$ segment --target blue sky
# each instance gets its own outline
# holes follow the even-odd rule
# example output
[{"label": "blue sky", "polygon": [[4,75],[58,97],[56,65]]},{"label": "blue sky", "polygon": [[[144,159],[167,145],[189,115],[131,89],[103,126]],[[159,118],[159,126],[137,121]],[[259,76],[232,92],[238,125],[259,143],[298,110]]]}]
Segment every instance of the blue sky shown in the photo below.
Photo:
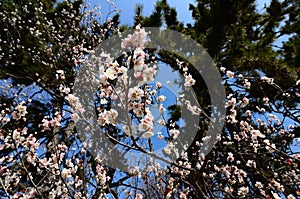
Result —
[{"label": "blue sky", "polygon": [[[129,1],[123,0],[115,0],[116,5],[124,10],[124,14],[121,14],[121,22],[126,24],[131,23],[134,16],[134,11],[135,5],[139,3],[144,5],[144,7],[143,14],[147,16],[147,15],[151,14],[151,12],[157,0],[149,0],[143,1],[133,0]],[[168,2],[172,7],[176,7],[177,13],[178,11],[178,16],[180,21],[184,21],[185,23],[192,22],[191,12],[188,11],[189,5],[189,4],[194,2],[194,0],[173,0]]]},{"label": "blue sky", "polygon": [[[136,4],[143,4],[144,7],[143,14],[147,16],[147,15],[151,14],[151,12],[157,0],[129,0],[131,1],[125,0],[112,0],[110,1],[114,2],[118,9],[123,9],[123,11],[121,14],[121,23],[124,24],[132,24],[134,16],[134,11]],[[180,21],[184,21],[186,23],[192,22],[192,18],[191,13],[188,9],[189,8],[189,4],[193,4],[196,0],[168,0],[168,3],[173,7],[175,7],[178,13],[178,17]],[[262,11],[261,10],[265,4],[269,5],[270,1],[271,0],[257,0],[258,10]],[[99,3],[103,5],[103,0],[86,0],[89,2]]]},{"label": "blue sky", "polygon": [[[133,23],[135,6],[138,4],[142,4],[144,8],[142,14],[148,17],[151,13],[157,0],[129,0],[131,1],[125,0],[111,0],[111,2],[114,2],[118,9],[122,9],[123,11],[121,14],[121,24],[124,25],[122,24],[132,25]],[[168,0],[168,2],[171,6],[176,8],[178,15],[179,22],[180,21],[185,23],[185,24],[194,22],[191,15],[191,13],[189,10],[189,4],[192,4],[196,2],[195,0]],[[268,6],[269,5],[271,0],[257,0],[256,2],[258,11],[263,13],[263,9],[264,5]],[[273,43],[278,46],[281,46],[282,41],[286,41],[288,38],[287,36],[283,36]],[[104,0],[85,0],[88,2],[92,2],[92,4],[96,4],[100,3],[105,8],[105,5]],[[103,9],[104,12],[106,10],[104,9]]]}]

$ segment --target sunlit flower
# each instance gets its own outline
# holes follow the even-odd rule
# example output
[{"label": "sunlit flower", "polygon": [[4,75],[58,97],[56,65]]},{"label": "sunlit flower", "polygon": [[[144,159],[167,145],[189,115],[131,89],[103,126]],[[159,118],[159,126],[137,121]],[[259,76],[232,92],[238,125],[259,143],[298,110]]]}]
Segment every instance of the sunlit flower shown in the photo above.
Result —
[{"label": "sunlit flower", "polygon": [[63,170],[61,172],[61,176],[66,179],[73,177],[71,175],[71,170],[69,169],[63,168]]},{"label": "sunlit flower", "polygon": [[115,69],[109,68],[104,72],[104,75],[111,80],[113,80],[117,78],[117,71],[113,70]]},{"label": "sunlit flower", "polygon": [[161,95],[159,97],[158,95],[157,101],[160,103],[164,101],[165,101],[166,97],[167,96]]},{"label": "sunlit flower", "polygon": [[261,77],[261,80],[268,83],[269,84],[273,84],[274,82],[274,78],[269,78],[265,76]]},{"label": "sunlit flower", "polygon": [[256,162],[252,160],[248,160],[246,164],[248,167],[252,167],[256,168]]},{"label": "sunlit flower", "polygon": [[256,138],[257,137],[263,138],[267,137],[258,130],[251,130],[251,132],[250,132],[252,136],[252,137]]},{"label": "sunlit flower", "polygon": [[296,197],[295,197],[291,194],[290,193],[287,197],[287,199],[296,199]]},{"label": "sunlit flower", "polygon": [[248,105],[249,103],[249,99],[245,97],[244,97],[241,102],[241,107],[244,107]]},{"label": "sunlit flower", "polygon": [[244,81],[244,85],[245,89],[250,89],[251,87],[251,82],[249,82],[246,78]]},{"label": "sunlit flower", "polygon": [[184,84],[185,88],[187,88],[193,86],[196,82],[190,74],[189,75],[185,75],[185,83]]},{"label": "sunlit flower", "polygon": [[263,186],[261,182],[257,181],[255,184],[255,188],[256,187],[260,189],[264,187]]},{"label": "sunlit flower", "polygon": [[241,187],[238,189],[238,195],[243,196],[247,195],[247,194],[249,191],[249,187],[243,187],[245,186]]},{"label": "sunlit flower", "polygon": [[272,191],[273,192],[271,192],[274,198],[275,199],[282,199],[278,194]]},{"label": "sunlit flower", "polygon": [[143,199],[143,195],[139,193],[137,193],[135,199]]},{"label": "sunlit flower", "polygon": [[144,133],[143,133],[141,137],[144,138],[149,138],[153,136],[154,135],[153,131],[148,131]]},{"label": "sunlit flower", "polygon": [[127,136],[129,136],[137,134],[136,129],[134,125],[132,125],[131,124],[130,129],[128,125],[125,125],[121,128],[123,128],[124,132]]},{"label": "sunlit flower", "polygon": [[224,67],[220,67],[220,71],[224,73],[226,72],[226,68]]},{"label": "sunlit flower", "polygon": [[227,77],[232,78],[234,77],[234,73],[232,71],[228,70],[226,73]]},{"label": "sunlit flower", "polygon": [[171,129],[170,132],[171,137],[174,139],[176,139],[180,133],[181,132],[177,129]]},{"label": "sunlit flower", "polygon": [[232,162],[234,161],[233,153],[229,152],[228,154],[227,161]]},{"label": "sunlit flower", "polygon": [[162,84],[160,82],[156,82],[156,88],[158,89],[162,88]]}]

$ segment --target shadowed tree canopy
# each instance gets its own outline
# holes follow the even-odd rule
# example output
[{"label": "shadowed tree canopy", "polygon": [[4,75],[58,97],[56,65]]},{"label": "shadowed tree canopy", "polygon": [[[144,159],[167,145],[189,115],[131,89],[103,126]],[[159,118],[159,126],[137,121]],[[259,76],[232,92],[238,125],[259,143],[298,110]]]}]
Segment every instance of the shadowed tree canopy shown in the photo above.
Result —
[{"label": "shadowed tree canopy", "polygon": [[[271,138],[272,142],[278,144],[283,151],[287,154],[299,153],[299,149],[290,149],[293,139],[289,138],[283,143],[284,136],[277,134],[281,129],[289,125],[295,125],[292,131],[292,136],[299,137],[299,101],[299,84],[295,85],[300,76],[299,45],[300,2],[291,0],[282,1],[272,0],[269,6],[259,11],[254,0],[244,0],[240,1],[224,0],[210,1],[212,0],[197,1],[188,7],[194,20],[193,24],[185,24],[178,21],[176,9],[171,7],[166,0],[156,2],[153,13],[149,17],[141,16],[142,7],[138,6],[136,10],[135,25],[163,27],[182,32],[194,39],[205,48],[220,69],[235,72],[235,80],[231,81],[225,77],[224,81],[226,92],[234,97],[246,96],[250,101],[248,107],[240,107],[237,111],[237,121],[245,121],[263,131],[268,128],[257,124],[256,117],[250,119],[244,114],[247,109],[258,116],[262,112],[256,108],[261,106],[268,114],[278,114],[282,118],[283,124],[274,125]],[[246,183],[250,190],[247,197],[262,197],[255,185],[255,181],[262,181],[266,183],[274,177],[268,170],[277,171],[282,165],[286,172],[293,168],[283,166],[279,159],[283,162],[285,158],[278,154],[269,154],[265,151],[261,151],[259,157],[253,156],[252,152],[243,154],[244,151],[251,151],[247,141],[239,143],[235,140],[236,134],[242,131],[244,127],[227,119],[223,134],[225,140],[234,142],[230,147],[218,143],[212,153],[208,155],[209,162],[196,173],[192,173],[186,180],[178,181],[184,184],[191,185],[193,190],[192,198],[200,198],[205,197],[238,198],[238,192],[234,191],[224,195],[222,191],[226,186],[226,182],[221,175],[213,177],[209,180],[202,173],[211,173],[210,170],[215,170],[216,166],[231,164],[226,159],[227,153],[232,152],[242,164],[246,164],[245,159],[251,157],[257,160],[257,170],[248,169],[246,165],[242,166],[250,175]],[[203,104],[209,104],[202,88],[204,82],[199,81],[194,87],[199,102]],[[178,65],[174,61],[174,55],[163,52],[159,56],[173,68],[178,69]],[[295,180],[288,185],[285,191],[289,193],[299,194],[299,186]],[[197,147],[192,145],[188,150],[190,158],[197,151]],[[245,77],[249,77],[246,82],[250,81],[251,87],[244,89],[245,83]],[[262,81],[263,77],[271,77],[270,82]],[[282,38],[286,38],[284,42],[280,44],[276,41]],[[230,186],[236,191],[238,186],[234,183]],[[228,115],[232,114],[232,109],[227,107]],[[263,101],[268,98],[268,105]],[[204,109],[209,115],[209,109]],[[272,195],[270,189],[267,195]],[[203,134],[204,130],[197,133]],[[201,136],[195,138],[199,140]],[[193,159],[197,162],[197,157]],[[282,182],[286,180],[281,178]]]},{"label": "shadowed tree canopy", "polygon": [[[300,2],[296,0],[274,0],[262,10],[258,10],[254,0],[197,0],[188,7],[193,19],[193,23],[187,24],[178,20],[176,8],[172,8],[166,0],[158,0],[151,15],[142,16],[143,5],[137,5],[134,27],[119,26],[119,14],[101,24],[101,15],[97,11],[101,6],[91,9],[82,1],[28,0],[0,0],[0,110],[0,198],[14,196],[18,198],[28,193],[33,198],[132,198],[140,199],[145,198],[275,198],[280,195],[292,199],[300,196],[299,147],[294,147],[296,139],[300,137],[299,101],[300,51]],[[203,46],[213,59],[222,76],[227,95],[225,123],[218,141],[211,152],[205,156],[199,152],[213,112],[207,86],[198,71],[186,60],[175,54],[168,52],[149,49],[127,52],[108,65],[118,71],[134,68],[136,58],[146,52],[146,65],[153,62],[164,63],[180,73],[184,73],[183,67],[187,67],[196,82],[192,87],[195,92],[201,111],[198,131],[186,154],[175,161],[166,168],[152,167],[146,174],[138,171],[124,172],[102,164],[101,160],[91,154],[78,138],[71,109],[72,105],[72,88],[83,59],[93,52],[98,44],[122,30],[133,28],[139,24],[143,27],[161,27],[175,30],[189,36]],[[137,146],[141,139],[126,135],[125,131],[114,124],[104,124],[103,131],[115,145],[126,139],[134,141],[122,144],[130,149]],[[181,130],[178,124],[181,114],[179,105],[175,104],[165,108],[171,116],[164,125],[170,129]],[[95,104],[97,115],[111,110],[110,98],[105,99],[99,91]],[[135,116],[133,110],[128,114],[138,122],[145,118]],[[107,78],[105,89],[110,90],[109,85],[116,80]],[[184,121],[187,128],[194,125],[192,121]],[[283,43],[278,45],[276,40],[287,37]],[[150,138],[146,144],[152,150],[152,144]],[[177,83],[182,85],[185,80],[178,78]],[[172,134],[163,141],[172,140]],[[182,68],[178,63],[178,59],[183,61]],[[145,92],[147,87],[143,85],[141,90]],[[146,99],[143,95],[142,100],[146,105]]]}]

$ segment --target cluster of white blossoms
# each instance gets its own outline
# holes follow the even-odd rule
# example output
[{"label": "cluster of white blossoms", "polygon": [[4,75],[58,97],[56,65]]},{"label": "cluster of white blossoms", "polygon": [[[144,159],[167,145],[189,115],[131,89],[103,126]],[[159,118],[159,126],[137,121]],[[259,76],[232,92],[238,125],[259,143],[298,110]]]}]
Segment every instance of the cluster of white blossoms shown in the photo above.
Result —
[{"label": "cluster of white blossoms", "polygon": [[126,51],[126,50],[133,51],[128,56],[126,52],[124,52],[127,57],[127,64],[129,67],[133,67],[134,73],[134,77],[141,83],[138,85],[144,84],[150,82],[154,80],[154,77],[157,72],[157,68],[156,64],[151,65],[144,62],[146,58],[147,54],[143,49],[148,41],[147,36],[149,33],[145,31],[145,29],[140,27],[140,25],[136,25],[135,31],[132,35],[130,34],[124,39],[123,40],[121,44],[122,49]]},{"label": "cluster of white blossoms", "polygon": [[154,120],[152,113],[148,111],[146,115],[142,118],[140,123],[138,127],[138,131],[139,130],[144,133],[143,134],[142,137],[147,138],[149,138],[153,136],[154,135],[153,130],[153,121],[154,123],[153,118]]},{"label": "cluster of white blossoms", "polygon": [[[114,29],[111,22],[107,21],[107,29],[100,28],[100,7],[93,8],[89,5],[85,6],[75,1],[65,1],[49,5],[44,1],[36,1],[0,2],[0,17],[3,24],[5,34],[0,40],[1,47],[6,46],[0,49],[0,58],[4,66],[23,68],[25,62],[30,63],[33,74],[25,69],[22,78],[35,82],[30,85],[12,84],[12,78],[1,77],[0,128],[0,188],[0,198],[74,198],[78,199],[89,198],[97,189],[99,193],[97,198],[106,198],[104,189],[110,178],[106,174],[106,170],[99,160],[94,160],[93,165],[87,163],[84,158],[87,153],[85,143],[75,143],[79,140],[69,138],[77,134],[71,126],[67,126],[67,121],[71,119],[78,121],[81,113],[85,111],[80,103],[78,97],[71,94],[72,84],[66,78],[72,76],[73,61],[76,68],[80,65],[86,53],[91,52],[92,46],[87,46],[87,38],[92,45],[101,42],[107,32]],[[106,119],[113,123],[114,113],[111,109]],[[113,78],[114,72],[108,70],[108,76]],[[22,64],[15,61],[22,60],[23,54],[26,59]],[[92,33],[98,26],[100,33]],[[79,113],[70,113],[70,110],[75,110]],[[125,68],[120,68],[121,73]],[[21,51],[22,56],[18,57]],[[53,86],[49,86],[50,82]]]},{"label": "cluster of white blossoms", "polygon": [[133,34],[129,34],[128,37],[123,40],[121,44],[121,47],[124,49],[128,48],[132,50],[139,50],[144,48],[145,44],[148,40],[147,36],[148,34],[145,30],[145,29],[140,26],[142,25],[138,25],[135,27],[135,31]]},{"label": "cluster of white blossoms", "polygon": [[[122,146],[132,145],[128,150],[134,149],[142,153],[152,153],[153,149],[152,138],[157,134],[157,141],[164,141],[160,143],[165,146],[163,151],[165,155],[178,157],[182,153],[176,149],[176,144],[172,142],[177,139],[181,132],[176,126],[175,122],[169,121],[165,107],[168,103],[169,97],[163,93],[163,86],[161,82],[157,81],[154,83],[158,68],[155,61],[147,53],[144,48],[148,39],[148,33],[138,25],[132,34],[123,39],[121,45],[122,51],[122,62],[116,62],[107,52],[100,52],[98,57],[92,53],[86,64],[96,67],[90,73],[90,78],[86,78],[85,81],[92,81],[92,84],[97,85],[97,95],[99,103],[97,107],[97,122],[106,133],[114,127],[121,130],[119,134],[121,138],[113,140]],[[178,66],[182,69],[184,78],[184,88],[188,89],[197,83],[183,63],[177,60]],[[199,115],[203,112],[199,107],[194,105],[182,96],[181,100],[193,115]],[[69,94],[66,97],[71,106],[80,106],[77,97]],[[146,169],[149,175],[155,170],[159,171],[159,164],[155,164],[146,163],[150,170]],[[172,170],[172,172],[187,176],[189,172],[184,169],[179,169],[175,166]],[[178,163],[181,167],[191,169],[191,165],[187,160],[187,156],[185,153],[185,162]],[[183,190],[180,195],[180,198],[187,198],[188,190]],[[156,124],[163,128],[156,132]],[[117,129],[112,135],[117,136]],[[136,197],[142,197],[142,194],[137,194]],[[144,174],[136,174],[139,178]],[[153,113],[154,109],[159,111]],[[174,99],[175,102],[180,99]],[[88,87],[83,89],[89,89]]]},{"label": "cluster of white blossoms", "polygon": [[69,95],[65,96],[65,99],[69,102],[71,107],[78,112],[84,112],[84,109],[81,104],[78,97],[77,97],[72,94],[67,94]]},{"label": "cluster of white blossoms", "polygon": [[[154,125],[158,124],[166,128],[167,121],[165,117],[165,113],[166,109],[163,104],[167,97],[160,92],[163,86],[160,82],[156,82],[155,86],[149,83],[153,82],[157,73],[157,66],[154,60],[149,58],[149,55],[143,49],[148,41],[148,32],[138,24],[133,33],[124,38],[121,44],[123,60],[122,64],[115,61],[110,54],[103,52],[97,58],[92,51],[88,62],[82,62],[95,67],[99,74],[95,71],[91,72],[90,77],[87,81],[91,80],[93,84],[97,85],[99,101],[100,105],[97,109],[98,113],[98,122],[104,129],[109,125],[117,126],[121,125],[126,136],[138,135],[142,138],[150,138],[157,134],[162,139],[165,137],[154,131]],[[185,89],[195,84],[195,81],[189,73],[187,67],[183,67],[181,62],[180,67],[184,69]],[[81,106],[77,97],[69,93],[65,98],[77,111]],[[151,111],[150,107],[156,107],[159,111],[161,115],[161,119],[156,121]],[[198,115],[200,114],[201,110],[190,103],[186,102],[189,110]],[[170,136],[174,139],[178,138],[179,131],[175,129],[171,129]],[[72,115],[78,122],[80,113],[75,111]],[[118,113],[122,110],[122,114]],[[138,120],[138,124],[134,122]],[[127,118],[126,114],[129,114]]]},{"label": "cluster of white blossoms", "polygon": [[[38,63],[52,70],[51,81],[55,86],[44,85],[44,74],[36,74],[35,88],[25,85],[14,85],[4,80],[1,85],[0,120],[0,153],[4,155],[0,159],[0,194],[13,198],[74,198],[78,199],[95,198],[109,198],[117,196],[140,199],[156,197],[150,194],[158,193],[159,197],[184,199],[191,198],[190,193],[206,191],[206,195],[212,197],[221,196],[233,198],[248,198],[254,193],[262,198],[282,198],[295,199],[300,193],[291,189],[299,190],[299,155],[292,152],[287,143],[292,143],[294,137],[293,130],[297,128],[297,123],[287,126],[283,116],[292,116],[293,112],[284,108],[284,103],[278,106],[269,93],[263,93],[260,99],[254,99],[248,92],[257,81],[275,87],[274,79],[267,77],[252,77],[220,67],[224,80],[229,82],[228,87],[232,86],[225,103],[227,111],[225,125],[222,134],[216,138],[217,143],[211,152],[206,155],[200,150],[209,136],[197,135],[197,139],[188,152],[179,151],[176,146],[183,143],[176,142],[183,132],[177,123],[168,120],[167,107],[170,97],[162,92],[164,87],[161,82],[154,82],[158,69],[157,63],[150,56],[145,48],[150,36],[139,24],[121,43],[123,63],[118,62],[104,52],[96,57],[91,46],[87,46],[87,38],[74,35],[65,38],[64,31],[71,23],[72,30],[79,34],[83,24],[88,28],[82,33],[91,37],[90,45],[100,43],[114,24],[108,21],[107,28],[103,29],[94,23],[99,15],[97,8],[90,10],[83,6],[84,21],[79,17],[73,18],[79,10],[72,10],[73,3],[69,1],[61,10],[62,17],[58,21],[48,18],[43,1],[36,1],[38,7],[34,9],[41,19],[39,24],[32,23],[32,19],[24,19],[17,16],[21,11],[16,8],[0,13],[0,17],[21,31],[27,31],[34,39],[44,36],[56,42],[61,49],[55,53],[50,43],[41,48],[26,49],[21,39],[14,40],[7,49],[0,49],[0,58],[11,57],[6,64],[15,66],[14,57],[19,50],[27,52],[33,64]],[[86,53],[97,69],[89,73],[85,80],[97,86],[97,103],[91,103],[97,115],[97,125],[111,133],[115,143],[142,153],[153,154],[153,141],[165,146],[160,158],[173,165],[165,167],[150,159],[143,171],[138,165],[129,173],[123,173],[103,165],[102,159],[93,157],[88,150],[89,144],[77,138],[78,133],[71,121],[89,120],[83,117],[86,110],[78,96],[73,93],[73,83],[67,82],[73,72],[86,63]],[[182,61],[176,60],[183,77],[184,89],[188,90],[197,83]],[[203,110],[180,96],[178,99],[186,106],[193,116],[202,118]],[[65,68],[61,69],[56,64],[64,57],[68,63],[74,63],[75,70],[69,71]],[[30,16],[32,5],[24,1],[23,12]],[[166,155],[181,157],[177,160],[164,159]],[[66,57],[64,52],[73,52],[74,58]],[[10,43],[9,38],[0,42]],[[156,125],[163,127],[156,132]],[[3,30],[9,34],[8,26]],[[100,32],[92,34],[98,27]],[[285,98],[291,95],[286,91]],[[138,155],[134,161],[139,163]],[[112,159],[119,158],[112,155]]]},{"label": "cluster of white blossoms", "polygon": [[109,124],[116,125],[116,119],[118,115],[118,112],[116,110],[112,109],[108,110],[104,110],[103,112],[99,113],[98,118],[98,123],[102,126],[106,125],[104,124]]},{"label": "cluster of white blossoms", "polygon": [[18,120],[22,118],[22,117],[24,118],[27,113],[27,106],[26,106],[24,101],[20,103],[15,109],[16,110],[12,112],[12,118],[16,120]]},{"label": "cluster of white blossoms", "polygon": [[183,71],[184,79],[185,79],[184,84],[184,88],[187,89],[194,85],[195,85],[196,81],[195,80],[189,72],[188,74],[188,67],[184,66],[184,62],[180,61],[181,60],[176,59],[176,62],[179,68],[179,69]]},{"label": "cluster of white blossoms", "polygon": [[[253,99],[247,95],[247,91],[251,88],[251,82],[255,81],[259,81],[268,85],[274,84],[274,79],[266,77],[248,77],[244,75],[232,72],[221,66],[221,71],[224,75],[226,81],[229,78],[234,79],[232,83],[233,90],[227,97],[226,107],[228,112],[226,119],[226,125],[228,125],[228,135],[221,138],[219,143],[229,147],[229,149],[235,145],[239,148],[241,152],[237,151],[237,153],[229,152],[225,157],[228,165],[219,167],[215,165],[214,168],[216,172],[214,176],[219,175],[218,173],[222,172],[228,180],[229,185],[225,186],[225,191],[230,195],[235,193],[234,186],[239,183],[237,195],[243,198],[247,196],[253,188],[251,185],[245,186],[245,181],[248,177],[249,173],[244,171],[254,172],[258,170],[262,172],[261,168],[264,167],[261,162],[261,158],[257,158],[257,154],[273,154],[282,155],[281,159],[285,159],[287,167],[290,165],[296,165],[294,161],[298,161],[298,157],[292,154],[288,155],[278,149],[279,143],[274,140],[279,138],[287,140],[292,139],[294,135],[287,131],[278,116],[279,111],[275,111],[271,113],[266,109],[274,108],[268,96],[265,96],[260,99],[261,105],[255,106],[251,105]],[[272,169],[273,172],[264,184],[258,181],[255,184],[255,188],[263,197],[286,198],[297,198],[291,194],[285,194],[283,181],[293,183],[295,179],[299,179],[299,175],[292,180],[281,178],[276,171]],[[242,161],[236,159],[244,153],[250,156],[243,156]],[[252,156],[248,154],[252,153],[245,153],[245,149],[255,154]],[[271,160],[277,162],[272,156]],[[241,86],[235,82],[240,82]],[[288,172],[283,172],[286,176]],[[255,115],[252,112],[257,111]],[[254,108],[254,111],[250,110]]]},{"label": "cluster of white blossoms", "polygon": [[[218,157],[218,159],[213,166],[210,161],[204,154],[198,154],[198,161],[195,169],[201,171],[200,177],[210,182],[221,181],[225,183],[217,186],[224,195],[246,198],[255,191],[263,197],[286,198],[297,198],[292,194],[285,193],[285,187],[284,183],[295,183],[299,177],[295,168],[299,156],[284,154],[277,146],[281,144],[276,141],[278,135],[282,136],[285,141],[293,138],[293,134],[287,131],[276,114],[270,114],[267,110],[271,105],[271,99],[267,96],[262,97],[261,104],[253,107],[252,103],[253,99],[246,94],[255,80],[268,84],[274,84],[273,79],[264,77],[255,79],[251,77],[227,70],[222,68],[223,76],[227,81],[229,78],[233,86],[235,81],[239,81],[241,85],[240,87],[228,94],[226,103],[225,105],[228,111],[226,118],[226,128],[232,127],[232,129],[225,131],[225,135],[219,136],[217,146],[225,150],[224,152],[218,151],[211,153]],[[192,178],[189,175],[190,158],[186,155],[182,154],[182,161],[178,161],[178,165],[171,167],[171,172],[179,176],[182,181]],[[173,185],[181,181],[175,178],[170,178],[165,184],[165,197],[170,198],[174,196],[178,196],[178,198],[186,198],[188,191],[184,192],[184,187],[179,188]],[[252,174],[258,172],[262,173],[263,161],[257,157],[263,154],[269,157],[275,154],[277,154],[265,162],[271,166],[265,166],[273,171],[265,178],[263,183],[258,181],[248,184]],[[279,176],[274,168],[273,170],[271,161],[277,161],[275,157],[276,156],[281,156],[279,161],[285,160],[286,164],[282,166],[288,168],[293,168],[293,175],[290,171],[282,172],[286,177]],[[141,130],[145,131],[150,128],[148,122],[144,123],[143,107],[131,104],[131,110],[142,110],[141,115],[143,125],[139,126]],[[167,146],[162,150],[167,154],[179,154],[174,142],[168,142]],[[141,90],[132,91],[130,95],[136,100],[140,100],[147,97]],[[183,99],[181,101],[188,106],[192,113],[196,115],[200,114],[202,110],[197,107],[191,105]],[[127,126],[123,129],[130,135],[137,131],[133,126]],[[179,130],[170,128],[169,133],[175,138],[180,134]],[[193,83],[186,72],[185,81],[186,85],[191,87]],[[150,177],[144,177],[142,173],[138,175],[145,181],[146,188]],[[160,94],[161,98],[156,98],[156,102],[163,102],[166,98]],[[161,184],[155,181],[156,190],[160,190]],[[197,141],[195,145],[201,147],[203,142]],[[155,96],[159,91],[151,90],[152,95]],[[155,88],[161,88],[162,86],[158,81]],[[159,120],[158,123],[165,124],[163,120]],[[187,71],[187,69],[181,66],[182,71]],[[159,137],[163,137],[159,131],[158,133]],[[152,136],[154,134],[150,133],[148,135]],[[260,113],[260,117],[256,116]],[[142,197],[141,193],[138,197]]]}]

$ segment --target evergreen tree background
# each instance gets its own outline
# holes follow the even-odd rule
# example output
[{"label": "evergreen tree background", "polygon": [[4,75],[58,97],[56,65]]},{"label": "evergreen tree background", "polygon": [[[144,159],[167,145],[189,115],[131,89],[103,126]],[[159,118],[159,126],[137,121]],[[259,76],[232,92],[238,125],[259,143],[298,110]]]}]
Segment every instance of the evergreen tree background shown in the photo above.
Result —
[{"label": "evergreen tree background", "polygon": [[[105,166],[109,179],[107,188],[100,189],[98,183],[91,182],[98,163],[88,152],[74,154],[82,163],[91,165],[91,174],[81,167],[78,172],[86,184],[95,184],[92,190],[83,190],[93,198],[98,198],[102,192],[114,198],[125,197],[120,192],[125,187],[141,192],[147,198],[165,198],[168,192],[167,183],[170,178],[174,179],[178,192],[173,194],[172,198],[178,197],[180,193],[189,188],[188,198],[238,198],[239,183],[230,184],[222,174],[217,172],[212,178],[205,176],[215,170],[214,166],[228,165],[227,154],[231,151],[235,156],[235,160],[241,162],[240,167],[249,174],[244,184],[250,188],[246,198],[263,198],[255,184],[256,180],[265,185],[272,184],[274,178],[279,179],[284,188],[284,192],[269,187],[265,192],[271,198],[273,192],[300,196],[299,171],[299,160],[293,156],[299,153],[299,149],[292,148],[293,140],[300,137],[299,85],[295,85],[300,76],[300,2],[296,0],[272,0],[269,6],[261,13],[257,11],[254,0],[209,0],[197,1],[188,8],[194,20],[193,24],[185,24],[177,19],[176,9],[169,6],[166,0],[157,1],[151,16],[142,16],[142,6],[137,6],[134,26],[140,24],[145,27],[165,27],[186,34],[203,46],[213,59],[218,68],[222,67],[248,77],[251,84],[250,90],[238,89],[243,87],[244,81],[238,78],[230,81],[223,75],[227,94],[232,93],[234,98],[245,94],[250,101],[248,106],[237,110],[237,121],[243,120],[263,131],[267,128],[252,118],[245,117],[244,113],[248,109],[259,116],[263,115],[256,107],[264,107],[267,113],[280,115],[281,124],[274,124],[268,139],[278,147],[271,153],[261,148],[257,154],[247,141],[236,141],[234,137],[236,133],[242,131],[240,125],[227,122],[223,129],[222,139],[206,157],[204,166],[184,177],[170,172],[163,176],[166,186],[157,188],[148,181],[142,179],[135,184],[128,184],[128,179],[137,177]],[[76,74],[78,60],[105,39],[113,35],[119,24],[119,14],[112,18],[112,27],[109,22],[101,24],[97,18],[91,20],[91,23],[82,23],[85,14],[81,6],[84,1],[70,1],[58,2],[50,0],[32,0],[28,1],[10,0],[1,0],[0,5],[0,75],[2,88],[10,83],[15,91],[11,93],[0,92],[1,110],[16,104],[15,94],[34,85],[31,95],[32,101],[28,106],[29,111],[27,121],[10,122],[1,129],[2,134],[10,134],[12,129],[28,127],[28,135],[32,134],[49,148],[43,157],[50,158],[53,150],[47,143],[56,139],[67,144],[70,148],[80,140],[74,136],[66,136],[68,129],[66,124],[71,121],[67,119],[56,134],[49,132],[34,134],[39,131],[43,118],[61,112],[67,104],[59,91],[62,80],[56,78],[57,70],[65,70],[64,84],[72,87]],[[4,198],[17,192],[24,192],[27,186],[39,184],[45,173],[39,171],[18,154],[17,162],[1,161],[1,167],[7,166],[17,173],[25,173],[9,192],[0,185],[0,197]],[[197,83],[194,87],[199,102],[207,114],[211,115],[209,107],[210,102],[204,81],[188,63],[186,64],[197,78]],[[194,167],[199,159],[197,143],[204,135],[207,124],[204,120],[205,116],[201,116],[200,127],[194,142],[188,150],[188,156]],[[174,69],[180,71],[176,62],[176,55],[161,51],[157,55],[157,59],[168,64]],[[176,106],[169,107],[173,121],[179,120]],[[17,154],[10,149],[0,151],[0,157]],[[282,46],[275,46],[274,42],[285,35],[289,39],[283,42]],[[280,130],[289,125],[296,126],[289,133],[281,134]],[[247,159],[256,160],[256,168],[246,167]],[[269,84],[260,79],[264,76],[274,78],[274,84]],[[34,99],[35,94],[45,93],[45,100]],[[48,198],[48,191],[43,191],[37,198]],[[226,186],[232,186],[233,192],[229,193],[225,191]],[[264,105],[263,97],[268,97],[270,105]],[[56,187],[49,181],[44,181],[49,188]],[[287,177],[293,169],[298,172],[292,177]],[[32,174],[34,180],[28,180],[28,173]],[[223,141],[234,142],[230,145],[224,145]],[[69,191],[69,197],[74,198],[74,193]],[[106,33],[101,32],[104,28],[108,29]],[[124,26],[120,30],[132,28]],[[229,107],[227,111],[231,115]]]}]

